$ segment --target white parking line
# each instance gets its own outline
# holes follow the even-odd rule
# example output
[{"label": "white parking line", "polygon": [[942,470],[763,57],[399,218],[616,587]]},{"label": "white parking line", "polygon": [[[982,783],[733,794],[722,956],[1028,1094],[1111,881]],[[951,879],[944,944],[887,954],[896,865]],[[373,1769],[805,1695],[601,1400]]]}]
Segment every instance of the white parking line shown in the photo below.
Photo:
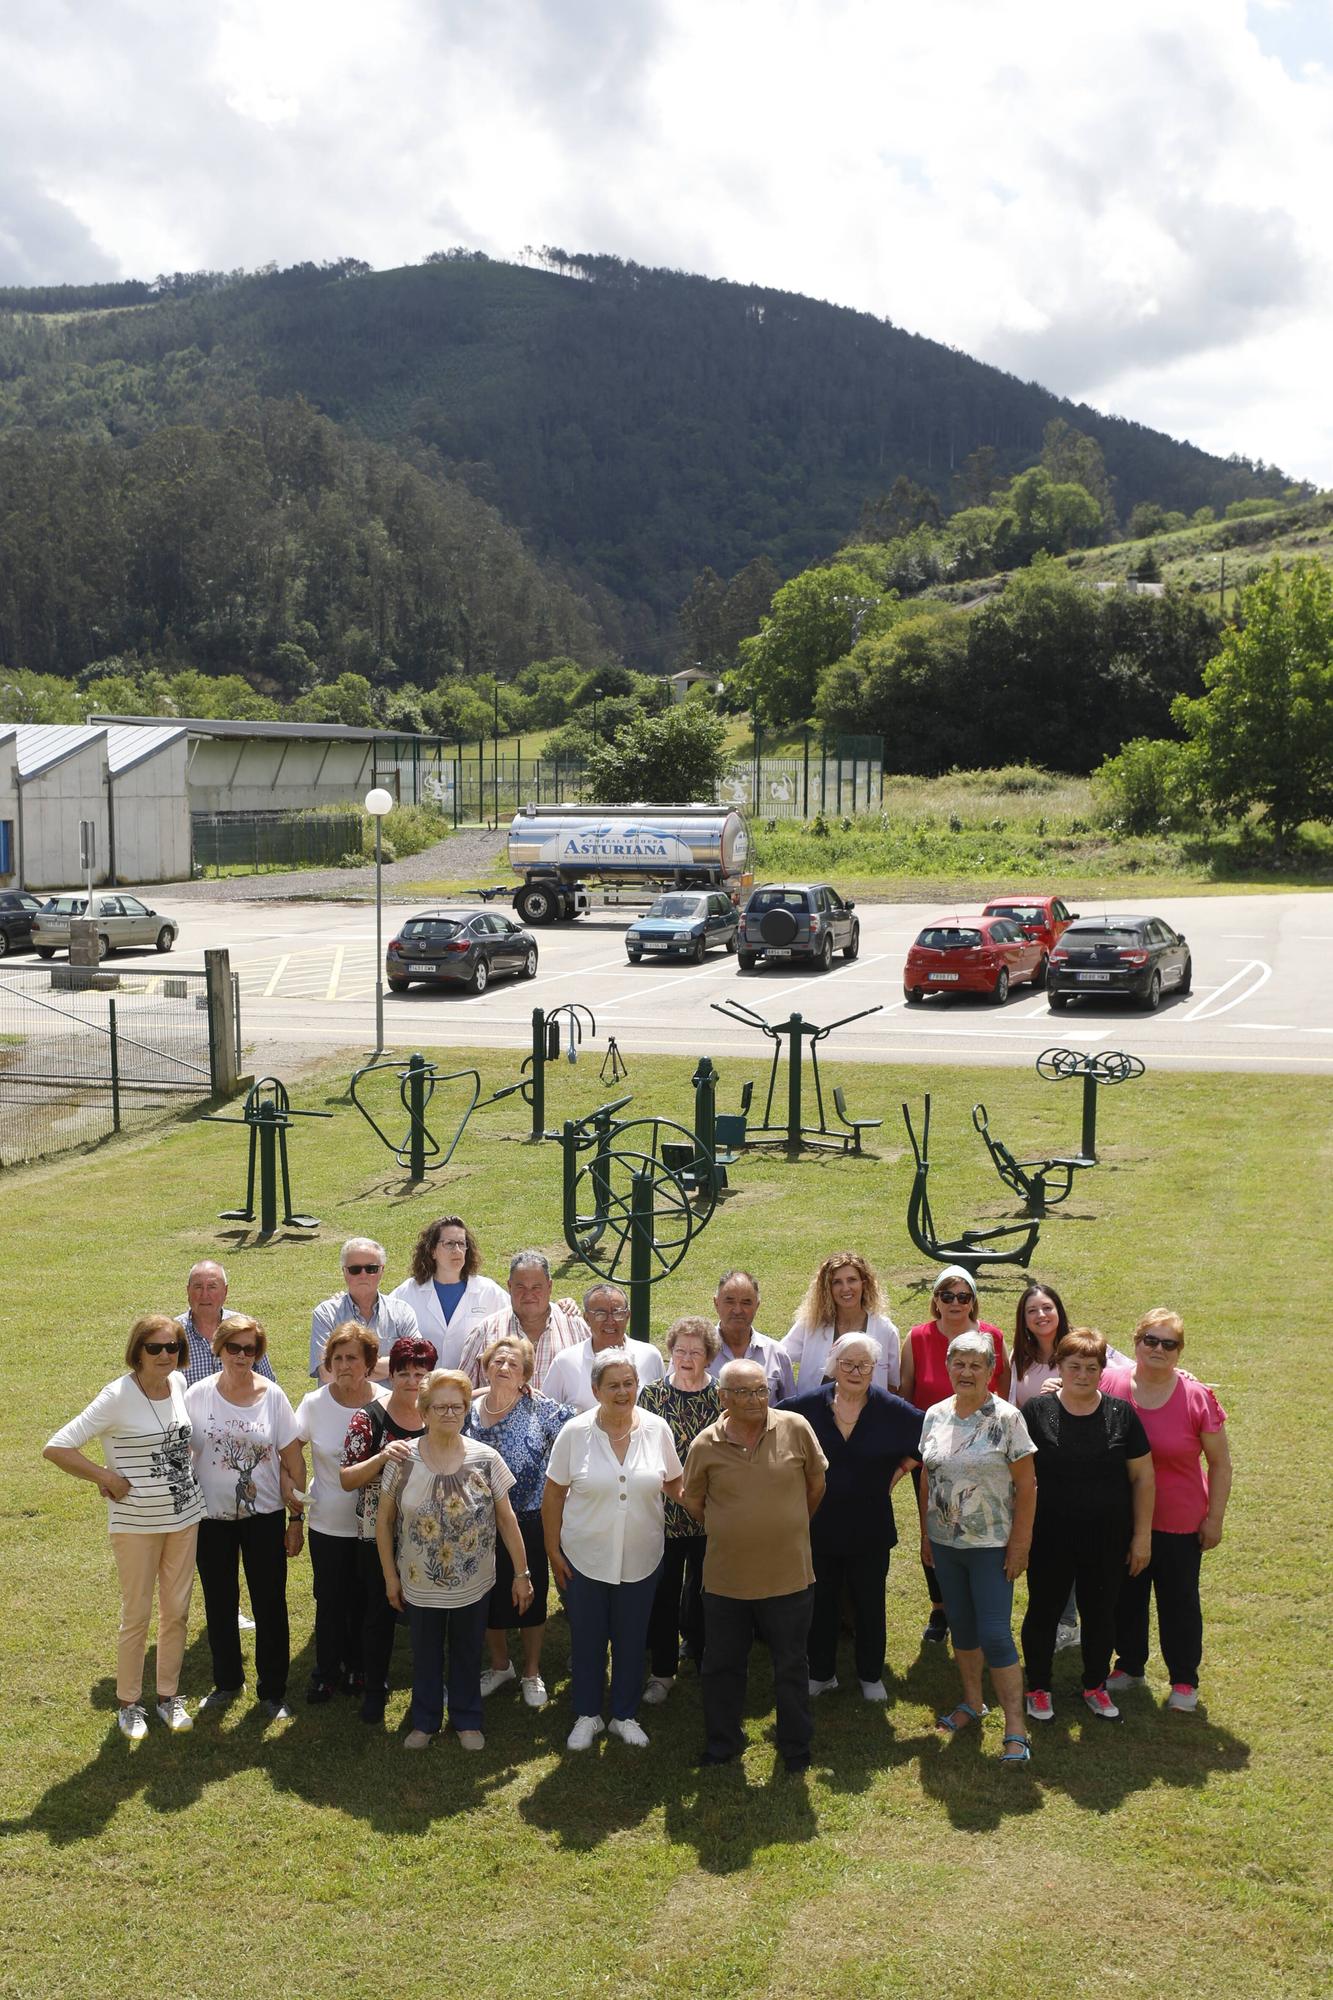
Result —
[{"label": "white parking line", "polygon": [[[1212,1019],[1254,996],[1272,976],[1272,967],[1261,960],[1247,960],[1242,963],[1240,970],[1187,1012],[1182,1018],[1186,1023],[1201,1018]],[[1248,980],[1256,971],[1261,975],[1218,1007],[1216,1003],[1229,989]]]},{"label": "white parking line", "polygon": [[[810,990],[812,983],[808,976],[806,979],[773,989],[755,989],[765,990],[769,998],[780,997],[785,994]],[[854,960],[849,967],[844,963],[842,969],[854,972],[862,967],[867,967],[897,955],[885,952],[865,959]]]},{"label": "white parking line", "polygon": [[261,998],[269,998],[274,994],[290,962],[291,953],[287,953],[280,957],[270,978],[262,993]]},{"label": "white parking line", "polygon": [[329,979],[325,996],[326,1001],[332,1001],[337,998],[338,988],[346,948],[341,944],[334,947],[333,968]]}]

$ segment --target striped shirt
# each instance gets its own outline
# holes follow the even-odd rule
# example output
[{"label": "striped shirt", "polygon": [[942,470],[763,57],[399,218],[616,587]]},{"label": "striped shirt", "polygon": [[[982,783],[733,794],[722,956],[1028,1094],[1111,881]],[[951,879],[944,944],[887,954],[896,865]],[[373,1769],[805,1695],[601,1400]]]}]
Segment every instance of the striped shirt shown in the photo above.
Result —
[{"label": "striped shirt", "polygon": [[[530,1387],[535,1391],[542,1390],[547,1370],[555,1356],[563,1350],[591,1340],[591,1331],[572,1303],[567,1305],[551,1301],[546,1325],[533,1343],[534,1363]],[[458,1362],[459,1370],[468,1375],[475,1388],[487,1386],[480,1358],[492,1341],[502,1336],[524,1335],[518,1313],[506,1307],[474,1325]]]},{"label": "striped shirt", "polygon": [[190,1459],[191,1427],[185,1401],[185,1377],[175,1370],[168,1377],[170,1396],[157,1403],[147,1396],[132,1373],[110,1382],[83,1412],[48,1440],[51,1447],[80,1449],[98,1439],[107,1468],[130,1481],[130,1491],[120,1501],[108,1500],[109,1532],[156,1534],[192,1527],[205,1516],[203,1496]]},{"label": "striped shirt", "polygon": [[[210,1339],[196,1328],[191,1310],[187,1308],[185,1312],[175,1317],[187,1335],[189,1351],[185,1374],[187,1386],[191,1386],[221,1371],[221,1358],[214,1354]],[[254,1373],[271,1381],[277,1380],[265,1354],[254,1363]],[[232,1310],[223,1308],[221,1321],[243,1316]]]}]

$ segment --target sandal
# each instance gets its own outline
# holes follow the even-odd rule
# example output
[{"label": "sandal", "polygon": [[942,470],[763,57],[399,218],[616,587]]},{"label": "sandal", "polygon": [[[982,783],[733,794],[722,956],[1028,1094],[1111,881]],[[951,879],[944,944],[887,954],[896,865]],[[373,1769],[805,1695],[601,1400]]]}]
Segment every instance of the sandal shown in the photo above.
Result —
[{"label": "sandal", "polygon": [[[979,1711],[966,1702],[958,1702],[952,1710],[937,1716],[937,1727],[950,1734],[956,1734],[963,1730],[973,1721],[979,1722],[989,1711],[984,1702]],[[968,1719],[960,1723],[953,1718],[961,1713]]]},{"label": "sandal", "polygon": [[1017,1766],[1029,1763],[1031,1759],[1031,1749],[1030,1740],[1027,1736],[1016,1734],[1008,1734],[1003,1737],[1003,1745],[1019,1745],[1018,1749],[1012,1751],[1003,1749],[999,1760],[1003,1765]]}]

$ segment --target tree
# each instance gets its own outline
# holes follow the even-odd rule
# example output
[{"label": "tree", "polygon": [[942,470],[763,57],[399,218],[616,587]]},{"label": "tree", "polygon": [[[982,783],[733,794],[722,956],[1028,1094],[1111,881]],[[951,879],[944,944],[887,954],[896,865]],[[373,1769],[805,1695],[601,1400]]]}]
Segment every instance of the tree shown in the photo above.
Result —
[{"label": "tree", "polygon": [[599,744],[589,756],[585,785],[592,802],[605,805],[639,800],[657,804],[711,801],[728,761],[723,749],[724,725],[710,713],[693,704],[680,704],[657,716],[638,715],[621,730],[613,743]]},{"label": "tree", "polygon": [[904,474],[899,474],[888,494],[862,504],[859,537],[862,542],[889,542],[910,534],[920,527],[939,529],[943,516],[938,496],[930,489],[913,481]]},{"label": "tree", "polygon": [[998,452],[994,446],[985,445],[976,448],[964,458],[955,475],[953,483],[957,509],[986,507],[1005,482]]},{"label": "tree", "polygon": [[1114,518],[1112,495],[1101,447],[1095,439],[1069,425],[1065,419],[1057,416],[1047,423],[1044,431],[1041,464],[1054,484],[1075,483],[1081,486],[1096,500],[1103,521],[1109,528]]},{"label": "tree", "polygon": [[756,714],[773,724],[800,722],[811,714],[820,673],[831,663],[845,656],[872,624],[882,596],[875,582],[860,566],[836,562],[826,568],[804,571],[779,588],[757,634],[741,642],[738,681]]},{"label": "tree", "polygon": [[1223,820],[1243,818],[1255,804],[1262,808],[1280,856],[1291,833],[1305,820],[1333,820],[1333,576],[1322,564],[1306,558],[1285,573],[1278,562],[1241,593],[1238,623],[1224,633],[1221,652],[1204,667],[1205,694],[1195,699],[1180,697],[1172,713],[1190,741],[1194,774],[1202,797]]}]

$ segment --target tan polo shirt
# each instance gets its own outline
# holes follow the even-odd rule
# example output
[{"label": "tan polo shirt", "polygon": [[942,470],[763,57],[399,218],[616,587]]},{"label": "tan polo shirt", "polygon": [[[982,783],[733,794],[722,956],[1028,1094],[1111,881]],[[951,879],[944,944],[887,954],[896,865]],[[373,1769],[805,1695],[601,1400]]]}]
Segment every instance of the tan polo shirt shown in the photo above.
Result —
[{"label": "tan polo shirt", "polygon": [[799,1414],[768,1410],[766,1428],[753,1452],[726,1440],[723,1418],[703,1430],[691,1445],[686,1459],[684,1496],[703,1507],[707,1543],[702,1574],[705,1591],[745,1600],[787,1595],[806,1589],[814,1581],[807,1500],[807,1467],[826,1468],[827,1460],[810,1424]]}]

